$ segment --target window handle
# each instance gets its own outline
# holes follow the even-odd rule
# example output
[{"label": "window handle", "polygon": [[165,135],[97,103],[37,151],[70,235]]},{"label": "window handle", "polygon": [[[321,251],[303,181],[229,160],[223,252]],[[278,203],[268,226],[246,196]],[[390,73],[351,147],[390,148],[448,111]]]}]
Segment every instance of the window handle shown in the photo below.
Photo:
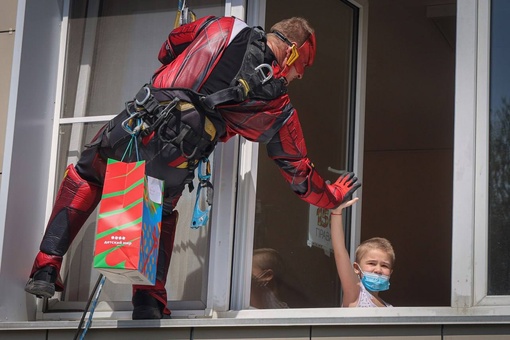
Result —
[{"label": "window handle", "polygon": [[328,171],[341,175],[342,175],[348,172],[349,171],[343,170],[339,170],[328,166]]}]

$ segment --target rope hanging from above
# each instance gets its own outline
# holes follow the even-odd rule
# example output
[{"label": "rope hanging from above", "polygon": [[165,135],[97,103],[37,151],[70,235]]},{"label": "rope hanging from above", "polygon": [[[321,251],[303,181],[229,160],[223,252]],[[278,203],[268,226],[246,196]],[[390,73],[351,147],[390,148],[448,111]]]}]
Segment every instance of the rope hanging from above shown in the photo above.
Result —
[{"label": "rope hanging from above", "polygon": [[174,29],[184,24],[186,24],[192,22],[196,20],[196,16],[194,12],[190,9],[188,8],[186,4],[186,0],[179,0],[178,5],[178,7],[175,21],[174,25]]}]

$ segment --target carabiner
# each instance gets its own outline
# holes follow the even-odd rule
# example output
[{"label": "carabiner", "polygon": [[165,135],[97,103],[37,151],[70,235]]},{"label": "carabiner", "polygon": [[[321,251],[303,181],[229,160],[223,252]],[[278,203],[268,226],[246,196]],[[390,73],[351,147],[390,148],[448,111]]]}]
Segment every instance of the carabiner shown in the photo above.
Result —
[{"label": "carabiner", "polygon": [[[255,71],[259,71],[262,77],[262,84],[263,84],[270,80],[273,76],[273,69],[269,64],[265,63],[263,63],[256,67],[255,66]],[[264,69],[267,70],[267,74],[264,73]]]},{"label": "carabiner", "polygon": [[[130,114],[130,116],[121,123],[122,128],[128,133],[133,136],[137,135],[141,130],[142,129],[143,121],[142,119],[139,119],[140,115],[138,112],[134,112],[136,113]],[[132,123],[136,120],[136,125]]]}]

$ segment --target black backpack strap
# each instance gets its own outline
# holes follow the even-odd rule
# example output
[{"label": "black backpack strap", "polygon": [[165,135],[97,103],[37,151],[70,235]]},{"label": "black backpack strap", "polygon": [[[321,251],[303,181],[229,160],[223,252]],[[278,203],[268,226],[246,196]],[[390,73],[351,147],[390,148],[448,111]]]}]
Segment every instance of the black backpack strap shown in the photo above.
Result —
[{"label": "black backpack strap", "polygon": [[233,81],[230,87],[206,96],[202,101],[209,110],[214,110],[216,106],[230,101],[241,102],[249,98],[265,100],[271,100],[279,97],[287,92],[287,87],[283,78],[277,79],[273,77],[273,70],[271,65],[264,63],[264,59],[266,46],[266,34],[260,27],[254,27],[251,32],[248,45],[243,60],[241,67]]}]

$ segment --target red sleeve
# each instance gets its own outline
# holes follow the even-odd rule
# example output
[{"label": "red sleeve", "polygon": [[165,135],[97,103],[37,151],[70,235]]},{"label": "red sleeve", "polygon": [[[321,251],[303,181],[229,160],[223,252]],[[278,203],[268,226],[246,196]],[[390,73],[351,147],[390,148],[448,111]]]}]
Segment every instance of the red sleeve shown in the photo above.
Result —
[{"label": "red sleeve", "polygon": [[267,145],[267,151],[269,156],[279,167],[282,174],[287,182],[291,185],[292,189],[298,193],[304,193],[306,190],[306,184],[304,184],[310,173],[309,165],[311,162],[307,156],[307,150],[300,123],[296,109],[294,112]]},{"label": "red sleeve", "polygon": [[268,154],[278,166],[282,175],[289,184],[294,192],[303,200],[318,207],[327,208],[333,208],[339,204],[339,198],[334,195],[329,188],[323,177],[319,175],[310,159],[307,156],[307,151],[301,126],[296,111],[293,113],[274,137],[267,145]]}]

